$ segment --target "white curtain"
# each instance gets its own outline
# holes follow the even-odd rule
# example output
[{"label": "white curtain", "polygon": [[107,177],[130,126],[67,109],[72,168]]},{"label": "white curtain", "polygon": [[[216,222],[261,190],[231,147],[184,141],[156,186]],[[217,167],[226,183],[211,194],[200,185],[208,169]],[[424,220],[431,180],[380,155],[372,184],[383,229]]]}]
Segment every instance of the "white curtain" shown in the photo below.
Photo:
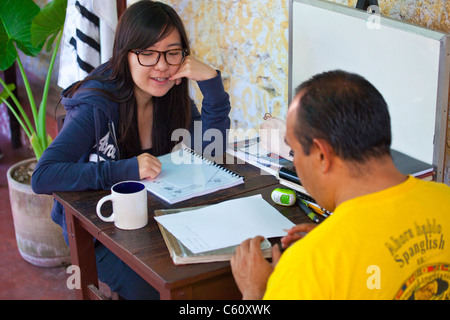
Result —
[{"label": "white curtain", "polygon": [[65,88],[77,81],[85,78],[92,70],[111,58],[115,31],[118,22],[116,1],[110,0],[68,0],[64,30],[60,54],[60,63],[58,81],[58,86]]}]

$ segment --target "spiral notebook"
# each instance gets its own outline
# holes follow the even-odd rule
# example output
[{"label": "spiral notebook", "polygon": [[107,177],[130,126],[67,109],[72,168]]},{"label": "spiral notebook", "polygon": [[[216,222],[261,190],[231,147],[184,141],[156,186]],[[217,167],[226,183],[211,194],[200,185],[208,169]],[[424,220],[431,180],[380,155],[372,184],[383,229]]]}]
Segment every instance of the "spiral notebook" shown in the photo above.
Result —
[{"label": "spiral notebook", "polygon": [[147,190],[165,201],[172,204],[220,190],[228,188],[244,183],[244,177],[233,172],[201,156],[189,149],[184,148],[168,154],[158,157],[162,165],[162,172],[153,180],[147,179],[141,180],[146,186]]}]

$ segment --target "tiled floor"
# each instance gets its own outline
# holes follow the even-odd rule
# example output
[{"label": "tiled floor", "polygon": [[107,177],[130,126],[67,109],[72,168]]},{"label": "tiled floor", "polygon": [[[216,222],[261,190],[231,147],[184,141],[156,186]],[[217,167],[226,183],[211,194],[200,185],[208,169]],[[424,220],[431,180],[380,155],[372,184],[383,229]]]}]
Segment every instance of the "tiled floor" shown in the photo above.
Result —
[{"label": "tiled floor", "polygon": [[[9,167],[15,163],[21,160],[33,157],[33,154],[27,145],[19,149],[12,150],[9,137],[0,131],[0,149],[5,156],[0,160],[0,300],[71,300],[75,299],[75,293],[67,288],[66,283],[68,276],[65,268],[47,268],[37,267],[27,262],[21,257],[16,244],[14,228],[10,206],[8,184],[7,185],[6,173]],[[55,134],[55,125],[52,119],[48,118],[51,135]],[[0,121],[5,121],[4,115]]]}]

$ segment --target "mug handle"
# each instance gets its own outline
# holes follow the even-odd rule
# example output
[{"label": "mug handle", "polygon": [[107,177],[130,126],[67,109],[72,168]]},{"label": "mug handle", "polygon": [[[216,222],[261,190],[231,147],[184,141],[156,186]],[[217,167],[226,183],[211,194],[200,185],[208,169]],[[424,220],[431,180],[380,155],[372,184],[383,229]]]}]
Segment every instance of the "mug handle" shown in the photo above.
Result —
[{"label": "mug handle", "polygon": [[101,213],[101,208],[103,204],[107,201],[112,201],[113,199],[112,195],[108,195],[99,200],[98,204],[97,202],[96,210],[98,217],[102,220],[106,222],[114,222],[114,212],[108,217],[104,217]]}]

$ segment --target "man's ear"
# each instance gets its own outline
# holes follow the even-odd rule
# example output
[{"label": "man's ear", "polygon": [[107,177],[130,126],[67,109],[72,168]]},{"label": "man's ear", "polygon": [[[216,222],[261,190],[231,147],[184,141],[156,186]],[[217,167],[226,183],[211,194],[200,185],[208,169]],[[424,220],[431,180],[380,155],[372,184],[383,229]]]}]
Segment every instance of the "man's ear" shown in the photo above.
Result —
[{"label": "man's ear", "polygon": [[323,173],[327,173],[331,169],[333,162],[335,154],[331,146],[326,140],[322,139],[314,139],[313,142],[312,149],[311,149],[314,153],[319,167],[322,172]]}]

